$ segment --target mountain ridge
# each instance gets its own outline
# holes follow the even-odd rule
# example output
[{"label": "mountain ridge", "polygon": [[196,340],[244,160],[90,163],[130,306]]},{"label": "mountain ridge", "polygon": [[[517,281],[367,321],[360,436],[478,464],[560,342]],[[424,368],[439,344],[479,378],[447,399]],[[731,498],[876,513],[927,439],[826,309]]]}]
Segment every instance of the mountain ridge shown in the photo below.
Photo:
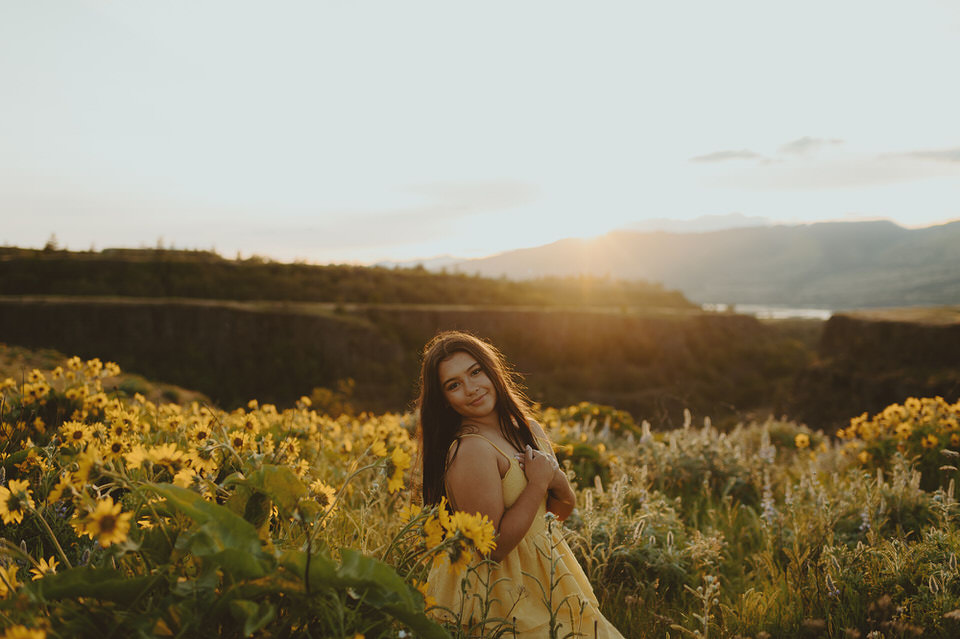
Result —
[{"label": "mountain ridge", "polygon": [[683,292],[690,300],[701,303],[760,304],[838,308],[952,304],[960,303],[960,220],[920,229],[907,229],[887,220],[856,222],[821,222],[812,224],[761,226],[683,233],[619,230],[591,239],[568,238],[537,247],[513,250],[493,256],[464,261],[448,268],[489,277],[506,276],[515,279],[586,274],[624,279],[646,279]]}]

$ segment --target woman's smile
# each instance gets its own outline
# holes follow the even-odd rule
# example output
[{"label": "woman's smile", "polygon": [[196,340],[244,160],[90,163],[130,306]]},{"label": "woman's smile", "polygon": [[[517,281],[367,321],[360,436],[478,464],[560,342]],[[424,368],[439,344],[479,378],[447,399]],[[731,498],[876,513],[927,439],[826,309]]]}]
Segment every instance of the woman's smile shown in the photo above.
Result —
[{"label": "woman's smile", "polygon": [[469,403],[469,405],[474,406],[476,406],[486,397],[487,393],[485,392],[481,395],[475,400]]}]

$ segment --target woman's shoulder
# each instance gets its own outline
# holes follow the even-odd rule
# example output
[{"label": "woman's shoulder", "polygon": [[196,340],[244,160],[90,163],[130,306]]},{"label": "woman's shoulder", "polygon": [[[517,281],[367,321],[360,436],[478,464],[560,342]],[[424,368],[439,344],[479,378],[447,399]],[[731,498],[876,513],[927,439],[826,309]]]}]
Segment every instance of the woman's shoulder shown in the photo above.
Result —
[{"label": "woman's shoulder", "polygon": [[446,481],[462,485],[470,485],[490,480],[502,478],[505,470],[501,468],[500,455],[493,444],[481,436],[460,436],[453,444],[448,455],[445,477]]},{"label": "woman's shoulder", "polygon": [[460,453],[466,453],[472,456],[478,455],[482,458],[487,456],[496,457],[495,446],[487,439],[481,435],[472,433],[461,433],[452,442],[448,451],[448,465],[460,457]]}]

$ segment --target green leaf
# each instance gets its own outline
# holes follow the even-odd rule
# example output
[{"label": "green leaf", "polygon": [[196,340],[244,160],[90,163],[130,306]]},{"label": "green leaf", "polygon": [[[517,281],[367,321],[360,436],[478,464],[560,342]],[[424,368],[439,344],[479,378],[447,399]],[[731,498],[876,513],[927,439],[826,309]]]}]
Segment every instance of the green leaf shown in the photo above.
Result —
[{"label": "green leaf", "polygon": [[250,474],[248,478],[241,483],[245,485],[267,494],[275,501],[280,511],[286,514],[292,514],[295,510],[298,502],[309,495],[308,490],[290,467],[265,464],[259,469]]},{"label": "green leaf", "polygon": [[128,578],[116,570],[100,568],[78,567],[45,576],[30,585],[41,598],[46,600],[82,597],[111,601],[125,605],[131,604],[153,586],[162,581],[161,576],[149,576]]},{"label": "green leaf", "polygon": [[153,484],[149,486],[166,500],[168,506],[190,517],[197,526],[177,541],[177,547],[188,550],[196,556],[215,563],[233,578],[255,578],[265,576],[275,565],[275,559],[262,549],[260,539],[254,526],[227,508],[204,500],[200,495],[189,490],[169,484]]},{"label": "green leaf", "polygon": [[245,637],[249,637],[255,632],[261,629],[276,617],[276,607],[273,603],[265,602],[259,604],[255,602],[247,600],[232,600],[229,605],[230,612],[234,619],[243,624],[243,633]]},{"label": "green leaf", "polygon": [[[391,566],[354,550],[344,549],[341,553],[342,562],[338,567],[333,560],[321,553],[313,554],[310,563],[310,585],[312,592],[321,587],[342,590],[351,588],[359,593],[359,598],[366,604],[384,611],[405,624],[419,636],[428,639],[449,639],[450,635],[445,629],[431,621],[424,613],[422,599],[416,589],[404,581]],[[280,558],[281,565],[301,577],[306,571],[306,554],[298,551],[289,551]]]}]

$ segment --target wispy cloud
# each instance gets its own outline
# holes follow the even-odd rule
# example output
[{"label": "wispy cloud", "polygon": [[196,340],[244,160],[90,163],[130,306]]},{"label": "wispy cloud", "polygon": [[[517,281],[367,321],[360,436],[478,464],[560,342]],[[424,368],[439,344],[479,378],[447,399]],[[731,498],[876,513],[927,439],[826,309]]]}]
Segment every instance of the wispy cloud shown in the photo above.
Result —
[{"label": "wispy cloud", "polygon": [[888,154],[896,157],[902,157],[936,161],[941,162],[956,163],[960,163],[960,147],[946,149],[934,150],[917,151],[893,154]]},{"label": "wispy cloud", "polygon": [[838,145],[843,143],[843,140],[839,139],[814,138],[814,137],[805,136],[787,143],[781,146],[777,152],[788,155],[806,155],[817,151],[826,146]]},{"label": "wispy cloud", "polygon": [[691,158],[690,161],[703,163],[720,162],[732,160],[761,160],[765,159],[763,156],[748,149],[743,149],[739,150],[727,150],[719,151]]},{"label": "wispy cloud", "polygon": [[406,187],[404,190],[424,196],[441,207],[446,206],[466,212],[478,210],[497,210],[527,204],[536,199],[537,190],[533,185],[515,180],[505,180],[466,182],[440,182]]},{"label": "wispy cloud", "polygon": [[311,223],[278,225],[263,234],[284,238],[286,246],[354,248],[373,248],[406,245],[422,242],[425,236],[452,234],[459,228],[475,223],[476,216],[524,205],[536,199],[538,191],[534,186],[520,181],[503,179],[491,181],[461,182],[440,182],[408,186],[400,190],[416,194],[423,199],[423,203],[404,207],[377,209],[317,210]]}]

